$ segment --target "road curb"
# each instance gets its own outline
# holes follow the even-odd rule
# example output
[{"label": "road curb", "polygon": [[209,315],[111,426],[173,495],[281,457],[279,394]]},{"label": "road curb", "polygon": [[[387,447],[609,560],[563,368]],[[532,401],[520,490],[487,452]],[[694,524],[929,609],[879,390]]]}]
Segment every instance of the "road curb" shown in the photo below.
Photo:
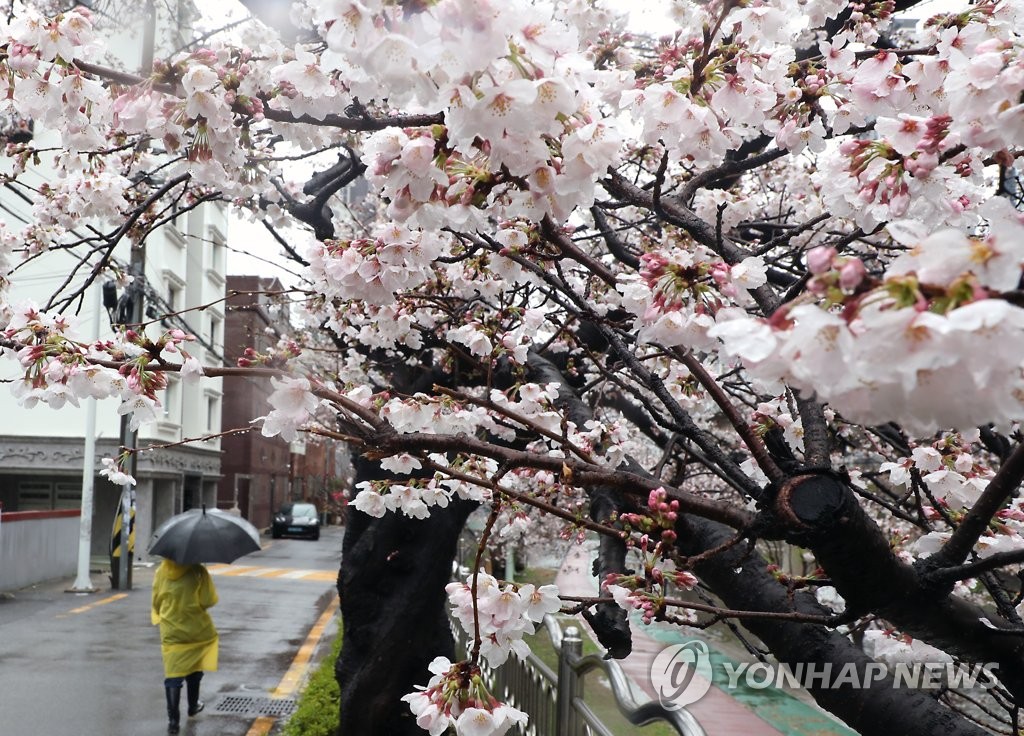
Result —
[{"label": "road curb", "polygon": [[[309,679],[324,657],[324,641],[334,641],[329,633],[337,620],[340,608],[334,606],[336,595],[331,594],[321,596],[321,600],[326,598],[327,602],[317,614],[318,619],[310,630],[305,643],[276,689],[271,693],[270,698],[289,698],[297,704],[308,684]],[[261,716],[253,722],[246,736],[267,736],[281,733],[290,716],[282,718],[274,716]],[[307,646],[311,649],[302,662],[302,649]],[[335,608],[329,619],[325,616],[332,608]],[[301,671],[297,674],[292,672],[297,668]],[[319,634],[313,633],[319,628]],[[315,636],[315,640],[309,641]]]},{"label": "road curb", "polygon": [[337,589],[335,587],[321,595],[317,600],[315,607],[318,615],[322,613],[332,602],[338,595]]}]

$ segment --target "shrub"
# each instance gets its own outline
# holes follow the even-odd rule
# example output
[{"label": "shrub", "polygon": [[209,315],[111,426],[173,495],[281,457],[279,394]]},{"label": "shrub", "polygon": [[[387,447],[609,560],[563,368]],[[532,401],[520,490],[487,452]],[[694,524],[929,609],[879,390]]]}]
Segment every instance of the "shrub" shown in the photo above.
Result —
[{"label": "shrub", "polygon": [[332,644],[331,653],[323,658],[309,679],[300,697],[295,711],[285,726],[283,732],[284,736],[333,736],[337,733],[340,695],[339,687],[334,676],[334,664],[340,650],[343,634],[339,621],[338,632]]}]

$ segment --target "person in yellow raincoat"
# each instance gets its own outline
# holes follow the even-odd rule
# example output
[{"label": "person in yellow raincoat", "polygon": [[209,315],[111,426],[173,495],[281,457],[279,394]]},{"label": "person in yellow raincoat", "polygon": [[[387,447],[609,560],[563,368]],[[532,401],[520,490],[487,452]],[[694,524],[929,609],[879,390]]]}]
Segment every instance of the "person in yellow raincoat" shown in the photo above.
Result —
[{"label": "person in yellow raincoat", "polygon": [[165,680],[165,690],[168,714],[168,733],[178,734],[180,726],[180,699],[183,682],[187,685],[187,712],[190,717],[198,714],[205,706],[199,699],[199,685],[204,671],[215,671],[218,664],[218,634],[208,609],[217,603],[218,596],[208,571],[202,564],[182,565],[165,558],[156,571],[153,585],[151,619],[153,625],[159,625]]}]

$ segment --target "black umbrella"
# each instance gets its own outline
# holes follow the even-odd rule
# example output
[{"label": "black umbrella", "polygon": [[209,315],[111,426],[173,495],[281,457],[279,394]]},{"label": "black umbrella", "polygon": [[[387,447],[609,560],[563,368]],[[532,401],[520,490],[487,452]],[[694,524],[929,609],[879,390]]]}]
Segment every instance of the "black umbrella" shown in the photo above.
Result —
[{"label": "black umbrella", "polygon": [[167,520],[155,531],[148,553],[171,559],[180,564],[215,562],[229,563],[242,556],[260,549],[258,530],[246,520],[233,514],[217,509],[206,510],[205,504],[201,509],[192,509]]}]

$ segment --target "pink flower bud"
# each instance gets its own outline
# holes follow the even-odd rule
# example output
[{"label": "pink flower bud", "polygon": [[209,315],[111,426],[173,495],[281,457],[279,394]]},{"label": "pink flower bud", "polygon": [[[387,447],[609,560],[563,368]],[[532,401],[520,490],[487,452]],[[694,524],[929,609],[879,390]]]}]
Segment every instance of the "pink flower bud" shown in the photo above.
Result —
[{"label": "pink flower bud", "polygon": [[828,279],[816,277],[812,277],[807,284],[807,290],[811,293],[819,297],[825,297],[830,286]]},{"label": "pink flower bud", "polygon": [[840,268],[839,277],[839,282],[842,289],[851,291],[857,288],[862,281],[866,273],[865,266],[859,258],[849,258],[844,265]]},{"label": "pink flower bud", "polygon": [[730,283],[730,277],[731,269],[726,263],[717,263],[712,265],[710,274],[717,285],[721,286]]},{"label": "pink flower bud", "polygon": [[848,139],[840,145],[839,150],[842,155],[850,156],[864,147],[864,142],[858,139]]},{"label": "pink flower bud", "polygon": [[938,157],[935,153],[926,152],[928,153],[920,153],[915,157],[909,158],[905,160],[905,167],[908,172],[917,179],[928,175],[939,164]]},{"label": "pink flower bud", "polygon": [[825,273],[831,270],[833,261],[837,254],[836,249],[832,247],[818,246],[807,252],[807,264],[809,271],[813,274],[820,274]]}]

